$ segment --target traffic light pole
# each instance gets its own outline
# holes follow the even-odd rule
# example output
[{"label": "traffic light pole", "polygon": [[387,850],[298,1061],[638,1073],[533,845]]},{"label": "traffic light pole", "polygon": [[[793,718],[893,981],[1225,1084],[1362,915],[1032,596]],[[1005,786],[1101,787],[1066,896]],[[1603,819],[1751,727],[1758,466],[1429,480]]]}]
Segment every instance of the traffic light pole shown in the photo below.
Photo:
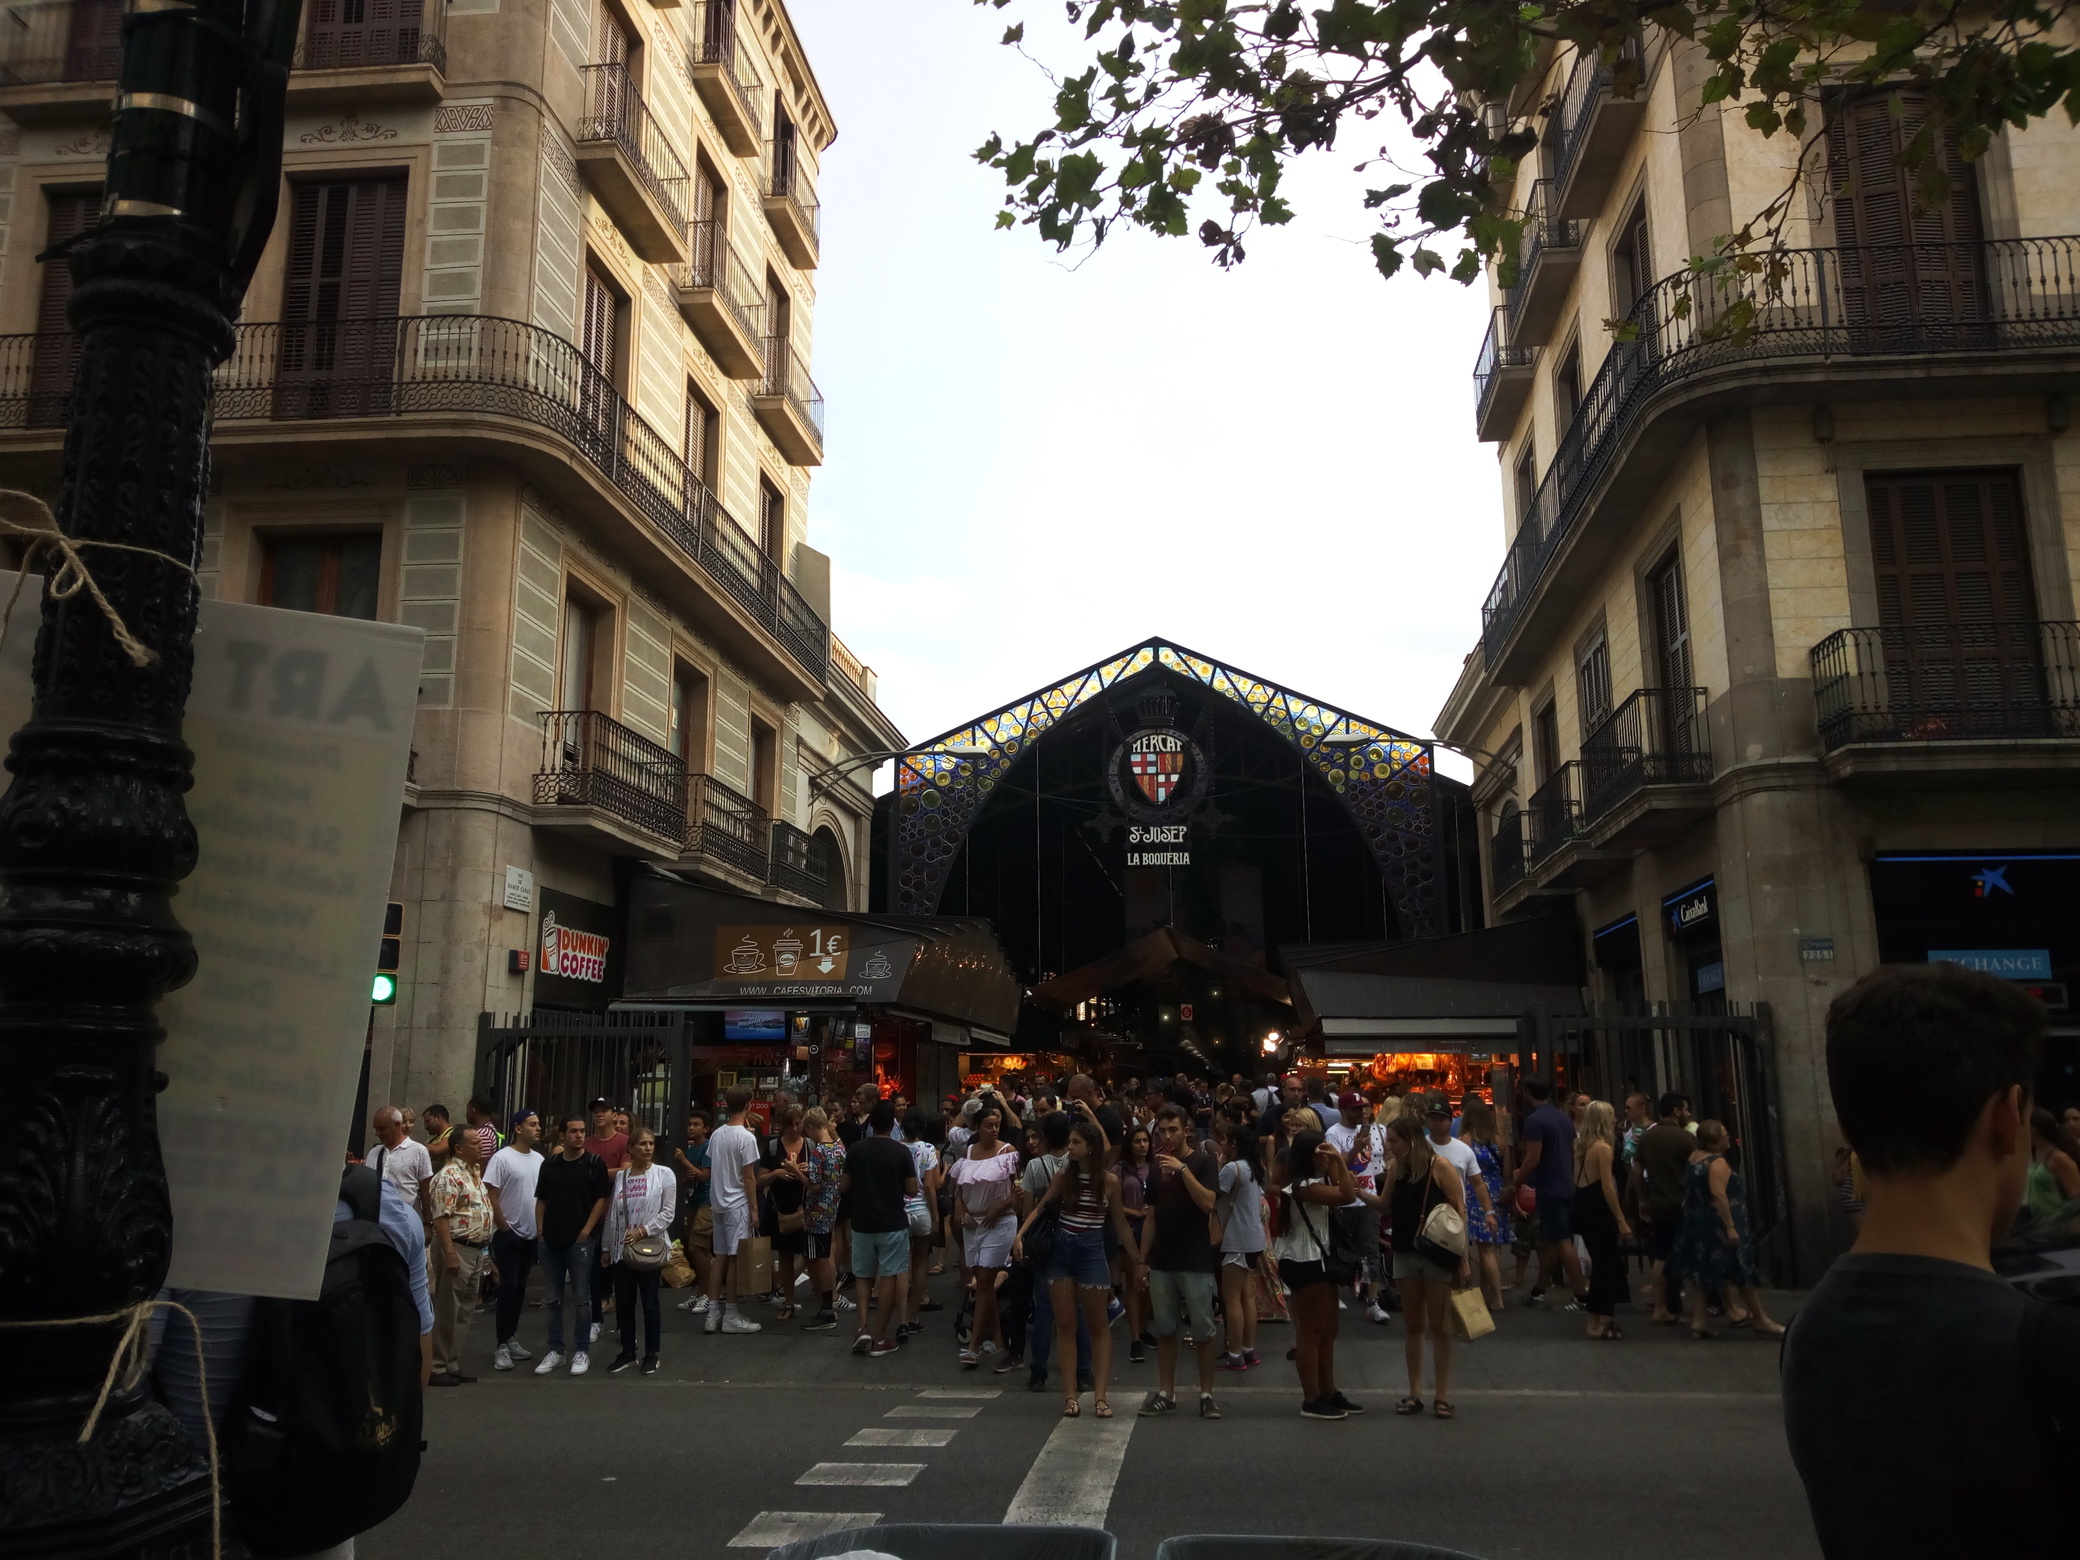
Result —
[{"label": "traffic light pole", "polygon": [[136,1309],[164,1283],[173,1225],[156,1127],[158,999],[193,976],[196,955],[172,908],[175,889],[195,864],[196,838],[183,806],[193,758],[180,733],[191,676],[212,373],[233,348],[232,321],[275,216],[287,76],[300,0],[131,0],[100,223],[46,263],[69,264],[76,284],[67,313],[81,347],[69,408],[56,521],[149,661],[135,665],[89,592],[45,598],[35,653],[33,714],[11,744],[12,780],[0,810],[0,1168],[0,1556],[171,1556],[209,1553],[211,1498],[207,1466],[174,1419],[120,1372],[90,1440],[78,1439]]}]

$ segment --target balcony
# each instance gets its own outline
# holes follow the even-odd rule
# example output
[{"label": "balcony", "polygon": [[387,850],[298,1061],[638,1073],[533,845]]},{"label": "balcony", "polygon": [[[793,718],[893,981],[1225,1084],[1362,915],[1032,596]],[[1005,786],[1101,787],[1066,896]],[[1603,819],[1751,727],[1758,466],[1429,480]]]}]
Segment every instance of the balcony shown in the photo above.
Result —
[{"label": "balcony", "polygon": [[671,270],[679,307],[697,336],[726,375],[737,380],[762,379],[765,373],[765,334],[766,300],[753,267],[734,249],[721,222],[707,219],[691,224],[691,262]]},{"label": "balcony", "polygon": [[691,775],[691,798],[683,861],[690,865],[727,867],[761,884],[768,880],[769,834],[768,818],[762,808],[709,775]]},{"label": "balcony", "polygon": [[1490,843],[1491,861],[1491,896],[1500,908],[1505,895],[1518,887],[1524,880],[1527,868],[1525,833],[1522,813],[1512,811],[1502,818]]},{"label": "balcony", "polygon": [[1477,436],[1485,443],[1507,438],[1528,396],[1532,384],[1537,353],[1536,347],[1509,345],[1505,307],[1495,308],[1474,369]]},{"label": "balcony", "polygon": [[765,344],[765,375],[758,391],[750,399],[755,416],[784,459],[797,466],[821,465],[824,439],[824,409],[822,397],[808,374],[803,360],[786,339],[769,336]]},{"label": "balcony", "polygon": [[2080,767],[2080,622],[1970,622],[1890,625],[1844,630],[1820,642],[1810,653],[1819,737],[1832,776],[1838,780],[1918,774],[1961,777],[1998,770],[2010,783],[2070,782],[2069,770]]},{"label": "balcony", "polygon": [[812,836],[784,821],[772,824],[772,847],[768,880],[771,886],[821,904],[828,885],[829,868],[823,847]]},{"label": "balcony", "polygon": [[438,102],[444,90],[446,0],[312,0],[293,62],[288,101],[295,110],[349,109],[373,104],[404,105]]},{"label": "balcony", "polygon": [[697,0],[689,36],[688,73],[690,84],[708,111],[730,152],[740,156],[754,156],[761,150],[764,96],[762,86],[745,62],[735,23],[735,0]]},{"label": "balcony", "polygon": [[797,267],[805,270],[817,267],[820,238],[820,207],[812,184],[790,143],[767,142],[762,203],[767,220],[787,257]]},{"label": "balcony", "polygon": [[[1553,120],[1557,153],[1553,165],[1557,216],[1587,220],[1599,215],[1647,107],[1647,86],[1639,37],[1626,38],[1614,60],[1604,60],[1600,51],[1578,53]],[[1621,72],[1633,84],[1630,96],[1616,97],[1613,90]]]},{"label": "balcony", "polygon": [[598,711],[545,711],[540,714],[544,735],[542,768],[534,778],[535,824],[571,830],[591,845],[614,854],[672,860],[678,856],[687,832],[688,775],[682,759]]},{"label": "balcony", "polygon": [[35,0],[0,11],[0,112],[25,125],[106,116],[120,64],[124,0]]},{"label": "balcony", "polygon": [[1599,848],[1627,851],[1665,844],[1713,809],[1710,787],[1713,771],[1706,722],[1706,690],[1699,688],[1651,688],[1636,690],[1583,739],[1581,754],[1582,794],[1581,819],[1588,838]]},{"label": "balcony", "polygon": [[586,112],[578,123],[576,157],[582,173],[637,255],[645,261],[682,265],[687,262],[687,205],[690,182],[685,163],[648,109],[624,64],[599,64],[585,67]]},{"label": "balcony", "polygon": [[1506,290],[1504,305],[1508,318],[1508,340],[1523,346],[1536,346],[1552,331],[1581,262],[1581,223],[1558,218],[1552,210],[1553,180],[1539,180],[1533,186],[1527,205],[1523,243],[1514,281]]},{"label": "balcony", "polygon": [[[1555,452],[1483,608],[1483,650],[1490,674],[1505,682],[1529,678],[1539,646],[1516,631],[1557,575],[1579,585],[1593,578],[1602,556],[1574,543],[1592,501],[1629,463],[1617,456],[1678,393],[1700,395],[1737,380],[1769,383],[1765,393],[1780,401],[1789,393],[1790,369],[1804,364],[1827,386],[1864,369],[1897,384],[1908,366],[1917,385],[1930,380],[1926,359],[1952,359],[1958,372],[2021,371],[2023,353],[2068,353],[2080,344],[2080,237],[1789,251],[1772,286],[1766,273],[1732,271],[1703,278],[1680,272],[1654,285],[1626,321],[1630,339],[1612,344]],[[1641,441],[1628,493],[1643,499],[1682,448],[1679,440]]]},{"label": "balcony", "polygon": [[[603,485],[640,523],[603,512],[597,519],[620,526],[610,539],[636,557],[647,547],[681,563],[713,611],[710,627],[738,653],[810,685],[803,698],[818,697],[829,669],[829,629],[792,584],[677,453],[567,340],[517,321],[469,314],[238,325],[232,356],[217,370],[213,416],[219,446],[259,433],[278,449],[279,424],[323,421],[334,443],[356,436],[393,446],[412,434],[431,439],[496,436],[536,481],[581,503]],[[71,335],[0,336],[0,450],[36,443],[55,453],[62,435]],[[672,581],[661,571],[652,582],[668,590]]]}]

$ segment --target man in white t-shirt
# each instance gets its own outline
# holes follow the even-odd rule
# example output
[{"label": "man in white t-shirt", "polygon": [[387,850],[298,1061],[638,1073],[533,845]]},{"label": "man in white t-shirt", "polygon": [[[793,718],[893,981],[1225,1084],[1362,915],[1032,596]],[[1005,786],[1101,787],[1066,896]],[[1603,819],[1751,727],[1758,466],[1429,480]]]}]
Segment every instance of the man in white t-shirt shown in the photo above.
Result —
[{"label": "man in white t-shirt", "polygon": [[1473,1148],[1451,1133],[1453,1114],[1443,1094],[1432,1094],[1426,1111],[1429,1140],[1437,1154],[1452,1164],[1461,1177],[1469,1220],[1481,1207],[1481,1193],[1475,1188],[1480,1176],[1478,1160]]},{"label": "man in white t-shirt", "polygon": [[385,1105],[375,1112],[371,1124],[379,1141],[364,1161],[398,1190],[408,1205],[421,1216],[422,1228],[425,1223],[423,1189],[434,1173],[431,1156],[427,1146],[408,1137],[403,1111],[395,1105]]},{"label": "man in white t-shirt", "polygon": [[739,1308],[738,1254],[740,1245],[755,1234],[758,1170],[761,1153],[758,1137],[745,1122],[752,1091],[738,1085],[725,1094],[726,1123],[709,1137],[710,1194],[713,1230],[708,1279],[709,1305],[705,1315],[704,1332],[756,1333],[762,1326],[744,1317]]},{"label": "man in white t-shirt", "polygon": [[491,1254],[498,1275],[495,1370],[511,1370],[515,1362],[532,1356],[514,1337],[525,1301],[525,1285],[537,1257],[536,1186],[545,1159],[533,1147],[540,1137],[539,1117],[533,1111],[520,1111],[510,1120],[508,1145],[494,1153],[482,1173],[494,1220]]},{"label": "man in white t-shirt", "polygon": [[1353,1249],[1359,1253],[1368,1320],[1383,1324],[1391,1318],[1379,1303],[1384,1271],[1380,1255],[1378,1179],[1389,1157],[1385,1127],[1372,1120],[1369,1101],[1355,1091],[1345,1091],[1336,1102],[1342,1119],[1324,1133],[1328,1141],[1343,1155],[1357,1185],[1358,1197],[1336,1212]]}]

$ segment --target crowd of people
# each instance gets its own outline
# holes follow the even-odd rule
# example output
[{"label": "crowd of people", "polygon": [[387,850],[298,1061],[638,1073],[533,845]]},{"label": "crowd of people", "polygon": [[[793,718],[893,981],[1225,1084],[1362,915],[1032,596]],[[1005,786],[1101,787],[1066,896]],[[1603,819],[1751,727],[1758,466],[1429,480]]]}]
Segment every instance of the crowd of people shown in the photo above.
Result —
[{"label": "crowd of people", "polygon": [[[615,1330],[609,1372],[659,1370],[662,1288],[677,1285],[705,1334],[748,1334],[779,1326],[848,1334],[853,1353],[882,1359],[910,1346],[949,1303],[954,1364],[1060,1390],[1064,1416],[1111,1417],[1117,1329],[1132,1367],[1155,1361],[1141,1415],[1180,1413],[1179,1362],[1189,1354],[1199,1417],[1219,1418],[1218,1376],[1260,1369],[1259,1327],[1284,1322],[1305,1417],[1338,1420],[1363,1411],[1337,1384],[1336,1341],[1345,1316],[1404,1326],[1407,1387],[1394,1412],[1450,1419],[1454,1338],[1484,1333],[1510,1300],[1581,1313],[1587,1339],[1618,1341],[1634,1262],[1644,1262],[1652,1320],[1712,1339],[1720,1326],[1780,1335],[1761,1298],[1743,1181],[1721,1122],[1693,1120],[1685,1096],[1629,1094],[1621,1107],[1529,1077],[1504,1114],[1478,1093],[1332,1091],[1324,1076],[1099,1082],[1080,1075],[977,1089],[924,1106],[870,1087],[826,1107],[783,1096],[755,1114],[749,1090],[728,1090],[717,1113],[697,1108],[671,1144],[604,1098],[561,1117],[524,1109],[499,1122],[488,1102],[473,1099],[459,1124],[438,1104],[419,1115],[389,1105],[376,1112],[369,1162],[426,1221],[433,1283],[432,1385],[468,1385],[461,1343],[478,1306],[494,1315],[493,1368],[586,1374],[602,1332]],[[535,1265],[544,1269],[539,1357],[520,1337]],[[938,1301],[927,1278],[957,1274]]]}]

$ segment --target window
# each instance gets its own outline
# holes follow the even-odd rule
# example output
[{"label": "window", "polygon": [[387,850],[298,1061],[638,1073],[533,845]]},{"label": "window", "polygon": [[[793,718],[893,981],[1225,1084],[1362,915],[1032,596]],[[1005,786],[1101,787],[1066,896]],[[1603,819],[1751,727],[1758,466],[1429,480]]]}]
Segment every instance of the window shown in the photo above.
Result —
[{"label": "window", "polygon": [[1554,393],[1556,426],[1562,433],[1572,424],[1580,408],[1582,395],[1581,353],[1578,336],[1568,346],[1561,358],[1554,375]]},{"label": "window", "polygon": [[618,291],[593,264],[588,263],[585,269],[580,348],[584,356],[607,382],[619,386],[619,370],[625,327],[626,303]]},{"label": "window", "polygon": [[406,182],[404,178],[296,184],[292,195],[287,276],[283,314],[285,321],[334,321],[395,317],[399,312],[404,253]]},{"label": "window", "polygon": [[767,274],[765,315],[767,382],[767,393],[784,393],[787,386],[788,367],[787,356],[791,341],[791,298],[777,276],[769,270]]},{"label": "window", "polygon": [[1538,485],[1534,444],[1528,438],[1516,466],[1514,478],[1518,532],[1528,538],[1537,535],[1535,508]]},{"label": "window", "polygon": [[623,66],[629,70],[629,82],[634,83],[639,46],[628,30],[608,6],[601,4],[598,13],[597,48],[597,64]]},{"label": "window", "polygon": [[1538,781],[1541,785],[1556,772],[1560,764],[1560,741],[1556,704],[1549,701],[1533,715],[1533,757]]},{"label": "window", "polygon": [[420,57],[423,0],[315,0],[308,10],[303,66],[312,69],[349,68],[416,62]]},{"label": "window", "polygon": [[769,558],[779,559],[785,544],[786,530],[786,511],[784,498],[775,486],[761,476],[760,483],[760,512],[759,545]]},{"label": "window", "polygon": [[[28,419],[31,426],[54,426],[63,424],[66,400],[77,371],[81,345],[70,329],[66,309],[74,284],[68,263],[53,256],[40,262],[40,293]],[[46,245],[56,245],[77,236],[96,221],[102,196],[98,193],[47,193]]]},{"label": "window", "polygon": [[686,389],[686,401],[683,458],[695,477],[711,490],[717,486],[719,478],[719,436],[720,420],[715,408],[705,397],[694,381],[689,380]]},{"label": "window", "polygon": [[566,711],[584,711],[594,707],[594,679],[601,613],[574,594],[567,594],[564,610],[561,655],[559,708]]},{"label": "window", "polygon": [[1673,554],[1649,574],[1647,583],[1655,660],[1651,670],[1664,690],[1694,687],[1690,636],[1685,595],[1679,554]]},{"label": "window", "polygon": [[1866,488],[1881,624],[2025,623],[2036,618],[2036,608],[2020,494],[2013,473],[1965,471],[1868,477]]},{"label": "window", "polygon": [[1614,317],[1625,317],[1653,285],[1653,272],[1644,199],[1635,204],[1622,229],[1612,257],[1613,266],[1612,313]]},{"label": "window", "polygon": [[670,750],[684,762],[690,772],[699,772],[705,763],[707,712],[707,679],[696,671],[682,664],[676,668],[672,685],[668,735]]},{"label": "window", "polygon": [[292,610],[375,621],[380,578],[381,536],[376,532],[321,536],[272,536],[264,539],[260,604]]},{"label": "window", "polygon": [[1581,733],[1585,739],[1609,714],[1611,707],[1611,681],[1607,638],[1600,630],[1579,654],[1577,662],[1577,692]]},{"label": "window", "polygon": [[1919,134],[1929,113],[1929,100],[1917,94],[1874,92],[1836,96],[1827,105],[1828,158],[1836,241],[1842,248],[1840,284],[1843,313],[1849,325],[1910,330],[1919,322],[1983,322],[1987,289],[1982,270],[1982,230],[1975,167],[1960,156],[1954,131],[1945,130],[1936,142],[1936,160],[1949,182],[1949,196],[1932,212],[1916,213],[1917,175],[1901,163],[1902,150]]},{"label": "window", "polygon": [[777,741],[774,729],[754,717],[750,723],[751,743],[751,777],[753,801],[770,816],[777,812]]}]

